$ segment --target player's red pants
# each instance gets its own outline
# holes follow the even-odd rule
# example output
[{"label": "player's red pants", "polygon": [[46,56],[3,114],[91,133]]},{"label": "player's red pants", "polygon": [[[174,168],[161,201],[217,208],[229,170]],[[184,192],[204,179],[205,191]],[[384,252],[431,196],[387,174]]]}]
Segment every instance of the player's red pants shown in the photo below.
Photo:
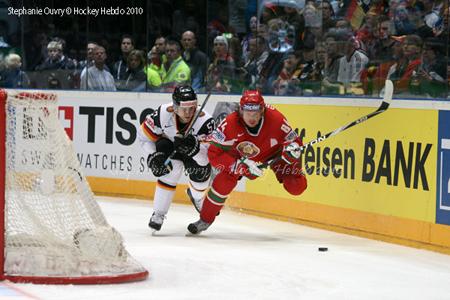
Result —
[{"label": "player's red pants", "polygon": [[[236,186],[240,176],[227,170],[222,170],[214,179],[211,187],[208,192],[201,211],[200,218],[207,223],[212,223],[218,213],[224,205],[226,199]],[[307,187],[307,181],[305,176],[301,172],[301,166],[299,162],[291,166],[281,159],[271,166],[272,171],[274,172],[278,181],[283,184],[286,191],[293,195],[300,195]]]}]

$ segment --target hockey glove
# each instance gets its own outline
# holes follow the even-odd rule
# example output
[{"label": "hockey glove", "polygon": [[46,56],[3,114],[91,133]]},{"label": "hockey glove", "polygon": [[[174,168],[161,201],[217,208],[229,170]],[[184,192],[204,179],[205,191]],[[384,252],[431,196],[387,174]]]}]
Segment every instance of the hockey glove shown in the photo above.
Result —
[{"label": "hockey glove", "polygon": [[300,156],[301,154],[300,147],[299,143],[295,142],[290,142],[290,141],[285,143],[281,154],[281,158],[288,164],[293,164],[300,161]]},{"label": "hockey glove", "polygon": [[199,151],[200,150],[200,146],[199,142],[196,137],[191,134],[190,134],[185,137],[184,137],[180,135],[176,135],[174,138],[174,146],[176,151],[181,154],[191,157],[195,156]]},{"label": "hockey glove", "polygon": [[254,179],[261,176],[263,174],[263,170],[261,170],[258,166],[256,162],[250,159],[244,157],[239,159],[232,165],[232,172],[235,174],[245,176],[249,178],[250,179]]},{"label": "hockey glove", "polygon": [[150,154],[147,159],[147,164],[150,169],[155,177],[160,177],[170,173],[173,167],[171,162],[166,166],[165,167],[164,163],[168,156],[162,152],[155,152],[151,154]]}]

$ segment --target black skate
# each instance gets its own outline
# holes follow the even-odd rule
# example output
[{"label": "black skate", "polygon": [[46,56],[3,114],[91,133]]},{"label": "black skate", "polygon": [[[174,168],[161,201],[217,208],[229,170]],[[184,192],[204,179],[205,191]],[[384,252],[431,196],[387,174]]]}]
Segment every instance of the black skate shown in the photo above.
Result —
[{"label": "black skate", "polygon": [[162,214],[157,212],[154,212],[151,217],[148,226],[155,231],[159,231],[161,228],[164,221],[165,215]]},{"label": "black skate", "polygon": [[211,223],[204,222],[203,220],[199,219],[199,220],[195,222],[188,225],[188,229],[191,234],[198,234],[202,232],[203,231],[207,230]]}]

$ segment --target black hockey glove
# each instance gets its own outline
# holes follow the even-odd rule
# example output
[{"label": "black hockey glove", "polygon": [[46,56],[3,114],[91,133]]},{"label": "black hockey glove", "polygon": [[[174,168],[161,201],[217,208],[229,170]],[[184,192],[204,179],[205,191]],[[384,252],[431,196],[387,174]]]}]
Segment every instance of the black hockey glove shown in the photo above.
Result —
[{"label": "black hockey glove", "polygon": [[190,134],[185,137],[184,137],[177,135],[174,138],[174,146],[176,151],[181,154],[191,157],[195,156],[199,151],[200,150],[200,146],[199,142],[196,137],[195,137],[191,134]]},{"label": "black hockey glove", "polygon": [[172,165],[171,161],[166,167],[164,164],[168,156],[162,152],[155,152],[151,154],[150,154],[147,159],[147,164],[150,169],[155,177],[160,177],[165,175],[169,173],[172,169]]}]

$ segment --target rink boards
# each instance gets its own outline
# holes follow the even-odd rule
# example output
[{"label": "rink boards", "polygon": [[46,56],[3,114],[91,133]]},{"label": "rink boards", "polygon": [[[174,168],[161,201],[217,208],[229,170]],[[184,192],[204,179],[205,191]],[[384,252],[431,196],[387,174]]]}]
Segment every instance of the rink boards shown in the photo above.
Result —
[{"label": "rink boards", "polygon": [[[302,161],[308,173],[308,190],[299,197],[288,195],[270,171],[266,171],[263,178],[253,181],[242,181],[227,201],[229,207],[242,209],[248,212],[354,234],[450,253],[450,103],[413,100],[395,100],[390,108],[380,115],[339,134],[311,148],[303,154]],[[58,91],[60,104],[60,120],[72,140],[80,162],[94,192],[104,194],[144,198],[152,198],[156,180],[146,166],[146,160],[136,140],[136,134],[141,120],[152,110],[171,99],[169,94],[98,93]],[[366,115],[378,107],[381,99],[305,98],[265,97],[267,101],[284,113],[293,128],[297,128],[306,142]],[[205,109],[218,118],[234,109],[233,103],[239,100],[238,96],[213,95]],[[178,188],[175,201],[187,202],[183,187]],[[205,95],[199,95],[199,101],[203,100]]]}]

